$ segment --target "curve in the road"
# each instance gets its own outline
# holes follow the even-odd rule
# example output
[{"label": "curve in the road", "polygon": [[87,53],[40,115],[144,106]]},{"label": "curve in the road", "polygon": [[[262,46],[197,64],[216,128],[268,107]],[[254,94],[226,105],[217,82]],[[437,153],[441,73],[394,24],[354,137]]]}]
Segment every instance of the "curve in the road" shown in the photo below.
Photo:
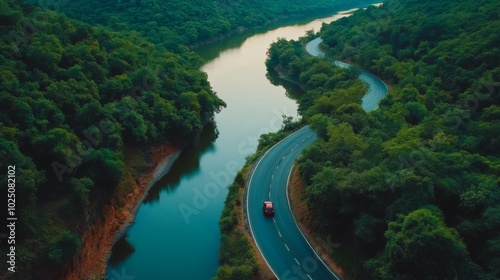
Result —
[{"label": "curve in the road", "polygon": [[[360,70],[359,78],[369,85],[369,89],[365,95],[362,99],[362,106],[364,110],[368,112],[377,109],[379,101],[387,94],[388,88],[386,84],[382,80],[376,76],[364,70]],[[325,55],[323,51],[319,47],[322,41],[319,37],[315,39],[310,41],[306,46],[306,51],[310,54],[314,56],[324,57]],[[334,64],[340,67],[345,68],[351,67],[351,65],[347,63],[340,61],[334,61]]]},{"label": "curve in the road", "polygon": [[[300,155],[303,149],[316,140],[316,134],[307,126],[282,140],[267,151],[256,163],[249,177],[247,189],[246,202],[247,217],[251,233],[262,256],[278,279],[335,279],[339,279],[329,268],[317,254],[300,230],[293,216],[288,198],[287,186],[290,173],[296,160]],[[378,108],[378,101],[387,93],[387,86],[377,77],[367,72],[362,71],[359,77],[370,85],[370,89],[363,98],[362,106],[367,112]],[[315,39],[306,45],[306,49],[311,55],[324,56],[323,52],[318,48],[321,40]],[[271,218],[263,215],[262,202],[267,200],[273,201],[275,210],[275,216]],[[345,62],[335,62],[339,67],[350,67]]]},{"label": "curve in the road", "polygon": [[[287,194],[287,184],[290,171],[292,167],[304,148],[316,140],[316,134],[308,127],[304,127],[275,145],[264,154],[256,164],[253,173],[249,179],[246,207],[250,229],[260,251],[270,268],[279,279],[338,279],[323,262],[304,237],[298,227],[291,211]],[[274,202],[275,217],[267,217],[263,215],[262,204],[266,199]]]}]

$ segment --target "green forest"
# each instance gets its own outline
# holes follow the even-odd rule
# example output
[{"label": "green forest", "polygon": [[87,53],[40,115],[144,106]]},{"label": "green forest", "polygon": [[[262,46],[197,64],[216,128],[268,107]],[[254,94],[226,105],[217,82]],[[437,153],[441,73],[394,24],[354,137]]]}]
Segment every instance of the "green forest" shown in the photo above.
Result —
[{"label": "green forest", "polygon": [[[175,54],[155,45],[136,33],[113,31],[104,27],[96,27],[70,19],[63,15],[10,0],[0,0],[0,167],[6,175],[8,165],[15,165],[15,215],[19,221],[16,225],[16,273],[11,275],[7,270],[7,246],[1,246],[1,278],[5,279],[10,275],[18,279],[55,279],[61,267],[77,253],[81,245],[80,235],[99,215],[99,210],[120,184],[126,171],[125,157],[128,147],[147,147],[157,143],[171,142],[179,145],[196,139],[205,123],[225,105],[211,89],[205,73],[200,71],[201,59],[186,48],[180,48]],[[0,182],[2,197],[7,198],[7,177],[2,175]]]},{"label": "green forest", "polygon": [[[267,25],[281,19],[323,13],[372,1],[361,0],[346,4],[340,1],[311,1],[283,0],[271,2],[257,1],[125,1],[30,1],[0,0],[0,109],[0,165],[3,171],[15,165],[15,216],[21,223],[16,223],[16,274],[6,274],[8,247],[0,248],[1,278],[32,279],[56,279],[62,269],[72,262],[82,246],[81,235],[96,219],[102,219],[100,209],[111,200],[121,201],[117,195],[130,191],[130,181],[148,166],[147,149],[154,145],[167,142],[180,146],[188,142],[196,141],[202,128],[226,105],[211,89],[205,73],[199,70],[203,62],[200,57],[186,47],[208,42],[242,31]],[[7,177],[2,177],[0,191],[7,198],[10,182]],[[133,166],[129,166],[130,158],[136,159]]]},{"label": "green forest", "polygon": [[185,0],[181,1],[169,0],[156,1],[152,0],[131,0],[107,1],[87,0],[61,1],[58,5],[54,5],[50,2],[30,0],[31,2],[47,8],[61,11],[69,16],[91,24],[102,24],[117,30],[135,30],[155,44],[164,46],[171,50],[176,50],[181,44],[190,46],[227,36],[236,32],[267,25],[280,19],[315,14],[327,14],[342,8],[355,7],[363,4],[374,3],[374,0],[356,0],[347,2],[338,0],[277,0],[273,1],[255,0],[250,1],[236,0]]},{"label": "green forest", "polygon": [[342,245],[331,255],[348,273],[350,279],[500,279],[500,14],[500,2],[492,0],[441,0],[413,1],[389,1],[381,6],[359,10],[349,17],[324,25],[321,30],[322,46],[329,58],[346,61],[376,74],[389,84],[389,94],[380,102],[378,110],[366,113],[360,105],[364,85],[352,80],[357,71],[339,69],[306,54],[303,45],[308,38],[297,41],[278,40],[269,49],[267,66],[271,74],[277,72],[300,83],[306,92],[297,96],[303,118],[317,132],[319,140],[305,151],[299,162],[299,170],[306,187],[303,197],[311,211],[317,216],[316,232]]}]

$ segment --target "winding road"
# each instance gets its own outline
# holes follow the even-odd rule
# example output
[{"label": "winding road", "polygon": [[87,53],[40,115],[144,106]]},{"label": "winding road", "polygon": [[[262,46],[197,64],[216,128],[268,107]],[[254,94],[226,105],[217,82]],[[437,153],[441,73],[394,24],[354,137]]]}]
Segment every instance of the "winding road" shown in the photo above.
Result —
[{"label": "winding road", "polygon": [[[281,141],[268,150],[255,165],[249,177],[246,201],[246,211],[250,230],[260,252],[266,262],[278,279],[288,280],[305,279],[317,280],[334,279],[339,279],[328,267],[312,248],[310,244],[300,230],[293,216],[288,198],[288,191],[287,184],[293,166],[303,149],[316,140],[316,135],[307,125]],[[362,100],[363,109],[370,112],[378,107],[378,102],[387,92],[387,87],[379,78],[365,71],[361,71],[360,78],[371,86]],[[306,49],[311,55],[324,56],[323,52],[318,48],[322,40],[318,38],[308,43]],[[273,201],[275,212],[275,217],[263,216],[262,203],[267,200]],[[335,64],[341,67],[351,67],[347,63],[336,61]]]},{"label": "winding road", "polygon": [[[360,70],[359,78],[369,85],[369,89],[365,95],[362,99],[362,106],[364,110],[368,112],[377,109],[379,101],[385,96],[388,90],[387,86],[381,79],[370,73],[364,70]],[[319,46],[323,40],[319,37],[309,42],[306,46],[306,51],[312,55],[322,57],[326,56]],[[351,65],[341,61],[334,61],[334,64],[340,67],[345,68],[351,67]]]},{"label": "winding road", "polygon": [[[310,279],[337,279],[314,252],[301,233],[296,224],[289,205],[286,185],[292,167],[304,148],[316,140],[316,134],[308,127],[304,127],[286,138],[267,151],[256,164],[253,174],[249,180],[247,200],[247,214],[252,233],[260,251],[269,266],[279,279]],[[263,216],[262,203],[265,199],[273,201],[275,212],[274,218]]]}]

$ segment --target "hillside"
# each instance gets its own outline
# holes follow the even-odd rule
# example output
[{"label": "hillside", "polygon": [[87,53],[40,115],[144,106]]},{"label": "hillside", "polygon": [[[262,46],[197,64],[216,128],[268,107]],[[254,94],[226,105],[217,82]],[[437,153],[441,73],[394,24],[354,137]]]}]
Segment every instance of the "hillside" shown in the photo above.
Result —
[{"label": "hillside", "polygon": [[[75,0],[77,1],[65,1],[56,6],[48,4],[46,8],[55,9],[66,14],[70,17],[78,19],[88,23],[105,25],[117,30],[132,30],[137,31],[155,44],[165,46],[171,50],[176,50],[179,45],[193,45],[233,34],[232,33],[266,25],[281,19],[307,15],[324,14],[344,8],[348,8],[375,2],[371,0],[359,0],[351,1],[347,4],[340,0],[282,0],[273,1],[255,0],[250,1],[234,0],[190,0],[176,1],[172,0],[152,1],[141,0],[99,1]],[[31,3],[38,4],[39,0]]]},{"label": "hillside", "polygon": [[[226,104],[213,93],[204,73],[200,71],[201,61],[198,56],[184,48],[172,53],[151,43],[136,33],[115,32],[103,27],[95,27],[68,18],[64,15],[40,9],[11,0],[0,0],[0,167],[5,172],[0,179],[0,194],[7,201],[7,190],[15,206],[11,215],[16,217],[15,230],[15,274],[8,272],[7,247],[2,245],[0,257],[0,279],[58,279],[61,268],[75,257],[82,245],[81,236],[88,226],[100,218],[100,210],[118,191],[126,193],[130,180],[147,165],[146,150],[154,144],[169,142],[176,146],[196,140],[204,124]],[[137,149],[140,163],[134,171],[126,163],[126,155]],[[9,169],[16,180],[6,176]]]},{"label": "hillside", "polygon": [[391,1],[378,8],[373,7],[355,12],[352,17],[340,19],[322,27],[320,34],[324,42],[323,47],[330,57],[350,62],[379,75],[390,84],[389,95],[381,101],[379,109],[369,113],[364,112],[354,97],[356,90],[343,89],[346,83],[340,75],[330,70],[327,75],[309,67],[311,59],[305,54],[299,42],[280,40],[270,47],[268,68],[281,70],[305,83],[308,93],[297,97],[303,115],[321,139],[308,149],[299,161],[301,175],[306,187],[304,198],[313,214],[317,217],[316,228],[318,234],[342,245],[333,252],[333,258],[350,273],[350,279],[500,279],[500,273],[500,215],[500,156],[499,152],[500,110],[500,46],[499,1],[473,1],[429,0],[425,1]]}]

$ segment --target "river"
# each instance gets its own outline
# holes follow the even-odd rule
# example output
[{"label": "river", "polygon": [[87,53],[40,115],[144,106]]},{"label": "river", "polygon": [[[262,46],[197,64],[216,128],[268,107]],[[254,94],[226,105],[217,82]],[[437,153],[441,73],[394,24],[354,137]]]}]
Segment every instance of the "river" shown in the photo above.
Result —
[{"label": "river", "polygon": [[232,181],[237,172],[243,165],[247,156],[255,152],[259,135],[280,129],[282,122],[282,115],[297,117],[297,104],[287,97],[285,89],[281,86],[275,86],[266,77],[265,59],[268,46],[278,38],[297,39],[311,29],[318,31],[323,22],[329,22],[349,14],[347,10],[327,17],[305,22],[296,22],[287,26],[264,31],[232,36],[226,40],[211,44],[195,51],[207,61],[203,67],[214,90],[227,103],[227,107],[215,116],[215,124],[205,127],[200,141],[186,148],[167,175],[154,186],[140,208],[134,222],[127,231],[125,237],[114,246],[107,273],[108,279],[148,279],[209,279],[214,275],[218,265],[218,250],[220,243],[220,235],[218,221],[227,193],[227,187]]}]

